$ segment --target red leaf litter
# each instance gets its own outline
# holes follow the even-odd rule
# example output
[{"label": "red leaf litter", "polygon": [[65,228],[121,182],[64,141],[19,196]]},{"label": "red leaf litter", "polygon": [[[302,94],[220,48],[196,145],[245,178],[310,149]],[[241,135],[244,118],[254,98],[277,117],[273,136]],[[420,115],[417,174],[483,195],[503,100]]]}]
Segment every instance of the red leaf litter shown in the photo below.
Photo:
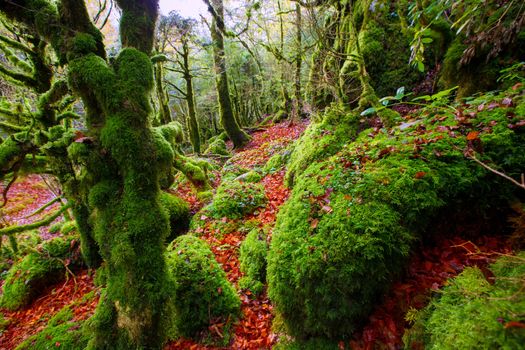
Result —
[{"label": "red leaf litter", "polygon": [[34,301],[31,305],[24,309],[17,311],[9,311],[0,309],[6,319],[10,322],[5,331],[1,334],[0,341],[0,350],[14,349],[21,342],[44,329],[51,318],[65,306],[78,301],[72,308],[74,315],[73,321],[81,321],[87,319],[93,314],[98,302],[98,297],[92,298],[84,302],[80,302],[83,296],[95,289],[92,276],[86,271],[78,272],[74,279],[71,275],[66,281],[50,287],[44,292],[42,297]]}]

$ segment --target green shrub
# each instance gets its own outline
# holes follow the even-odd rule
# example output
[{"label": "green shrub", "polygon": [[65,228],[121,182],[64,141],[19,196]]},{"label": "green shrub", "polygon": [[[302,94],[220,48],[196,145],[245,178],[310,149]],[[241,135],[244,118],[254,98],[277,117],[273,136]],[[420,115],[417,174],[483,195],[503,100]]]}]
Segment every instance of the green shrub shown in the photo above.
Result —
[{"label": "green shrub", "polygon": [[517,322],[523,323],[523,315],[525,315],[525,292],[523,288],[525,281],[525,253],[521,253],[516,257],[508,257],[500,258],[495,264],[490,267],[495,276],[495,283],[491,284],[477,267],[466,268],[460,275],[453,279],[427,307],[419,312],[413,327],[404,334],[405,349],[411,349],[416,346],[432,349],[521,349],[525,343],[525,329],[519,327],[505,326]]},{"label": "green shrub", "polygon": [[255,294],[262,292],[263,284],[266,280],[266,271],[268,246],[266,234],[260,229],[253,229],[246,237],[242,243],[240,249],[239,258],[241,271],[246,275],[239,282],[239,287],[242,289],[250,289]]},{"label": "green shrub", "polygon": [[167,237],[166,242],[170,242],[183,233],[188,230],[190,221],[190,217],[189,206],[187,202],[173,194],[162,192],[159,198],[162,206],[167,212],[168,214],[170,226],[170,235]]},{"label": "green shrub", "polygon": [[266,199],[264,188],[262,185],[247,182],[233,181],[223,181],[217,190],[210,208],[210,212],[213,217],[218,219],[219,218],[226,217],[230,219],[235,219],[240,218],[255,211],[259,207],[265,203]]},{"label": "green shrub", "polygon": [[173,293],[174,315],[173,324],[176,334],[189,337],[195,337],[201,330],[206,330],[212,320],[219,318],[226,320],[231,316],[238,316],[240,309],[240,301],[234,289],[226,278],[225,272],[221,269],[209,247],[205,242],[194,236],[184,235],[179,237],[168,247],[167,258],[168,268],[174,281]]}]

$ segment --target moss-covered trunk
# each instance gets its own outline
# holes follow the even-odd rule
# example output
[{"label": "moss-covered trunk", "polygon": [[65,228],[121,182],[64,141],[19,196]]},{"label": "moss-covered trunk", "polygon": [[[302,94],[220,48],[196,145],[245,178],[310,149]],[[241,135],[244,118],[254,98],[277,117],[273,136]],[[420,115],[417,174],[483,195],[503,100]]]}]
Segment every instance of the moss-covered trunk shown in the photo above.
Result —
[{"label": "moss-covered trunk", "polygon": [[249,137],[240,127],[234,115],[229,90],[225,56],[223,32],[224,28],[219,27],[224,25],[223,19],[224,17],[224,9],[222,0],[212,0],[215,15],[219,17],[219,22],[214,16],[212,21],[211,32],[213,43],[213,48],[214,64],[216,79],[217,92],[220,111],[220,121],[222,126],[230,139],[236,148],[241,147],[249,141]]},{"label": "moss-covered trunk", "polygon": [[85,103],[87,129],[86,142],[73,142],[75,137],[60,129],[63,136],[58,139],[68,149],[57,148],[57,154],[76,163],[70,179],[63,178],[74,207],[74,213],[78,223],[88,231],[82,237],[85,253],[95,258],[93,239],[97,244],[104,262],[106,285],[95,314],[90,322],[92,337],[88,349],[160,349],[166,339],[163,320],[167,309],[168,281],[164,257],[164,240],[168,233],[168,217],[159,202],[159,175],[172,165],[174,155],[169,143],[153,131],[150,101],[150,94],[154,87],[153,67],[149,55],[152,48],[158,5],[157,0],[116,0],[122,11],[120,26],[121,40],[124,48],[112,63],[107,62],[101,34],[91,22],[84,1],[62,0],[57,7],[54,1],[16,1],[0,1],[0,10],[10,19],[19,21],[36,32],[42,39],[51,44],[61,64],[66,65],[69,88]]},{"label": "moss-covered trunk", "polygon": [[200,154],[201,150],[200,132],[197,118],[196,113],[194,93],[192,76],[190,68],[190,63],[189,59],[190,51],[188,43],[188,39],[184,36],[182,44],[183,69],[184,73],[183,77],[186,83],[186,91],[185,98],[187,103],[188,111],[188,118],[187,122],[190,135],[190,139],[193,149],[196,154]]},{"label": "moss-covered trunk", "polygon": [[158,101],[159,107],[159,112],[158,121],[162,124],[167,124],[172,121],[170,108],[169,107],[169,99],[162,80],[164,75],[163,63],[159,61],[159,63],[155,65],[154,69],[155,79],[156,93]]},{"label": "moss-covered trunk", "polygon": [[303,106],[301,92],[301,78],[302,56],[302,14],[300,2],[296,2],[295,6],[296,20],[296,46],[295,69],[294,86],[295,90],[294,103],[294,118],[298,119],[301,117],[302,113]]}]

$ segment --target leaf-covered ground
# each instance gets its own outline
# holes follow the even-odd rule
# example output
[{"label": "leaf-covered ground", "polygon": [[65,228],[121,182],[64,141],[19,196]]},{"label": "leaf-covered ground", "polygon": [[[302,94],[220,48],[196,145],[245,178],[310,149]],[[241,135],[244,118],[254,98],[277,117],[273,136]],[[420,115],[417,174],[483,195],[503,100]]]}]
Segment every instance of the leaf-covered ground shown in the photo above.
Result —
[{"label": "leaf-covered ground", "polygon": [[[350,347],[354,349],[374,349],[380,342],[384,348],[395,349],[401,345],[404,330],[411,323],[410,314],[426,305],[432,293],[446,283],[447,279],[458,274],[467,266],[485,266],[497,256],[511,252],[506,243],[493,237],[479,237],[475,242],[457,236],[441,240],[430,245],[422,245],[412,259],[405,277],[394,285],[384,301],[369,318],[363,330],[350,342],[340,343],[341,348]],[[0,349],[12,349],[23,340],[43,329],[50,318],[66,305],[73,304],[76,320],[86,319],[93,314],[98,298],[81,301],[83,296],[95,289],[91,272],[81,270],[75,277],[69,276],[67,281],[50,287],[26,309],[15,312],[0,311],[10,323],[0,336]],[[256,298],[248,290],[239,292],[242,303],[242,318],[232,328],[233,337],[227,349],[269,349],[276,343],[280,335],[272,330],[272,306],[265,293]],[[231,161],[236,165],[250,169],[262,167],[273,154],[299,137],[306,127],[305,123],[290,125],[283,123],[252,134],[252,141],[241,150],[236,151]],[[10,191],[11,201],[4,210],[4,218],[10,223],[26,223],[36,218],[24,219],[27,215],[53,198],[53,194],[38,176],[30,176],[15,184]],[[226,272],[229,279],[235,286],[242,274],[239,268],[238,251],[246,233],[236,230],[225,235],[218,235],[212,225],[204,225],[202,237],[209,242],[217,260]],[[283,184],[284,170],[266,176],[260,181],[264,186],[267,199],[266,205],[241,220],[255,222],[260,227],[273,227],[278,209],[288,199],[289,191]],[[197,212],[203,205],[192,189],[180,186],[174,192],[189,202],[193,213]],[[211,345],[197,343],[186,338],[166,345],[165,350],[184,349],[216,349]],[[224,324],[216,323],[209,328],[212,338],[219,339],[225,337]],[[41,234],[46,235],[45,229]]]}]

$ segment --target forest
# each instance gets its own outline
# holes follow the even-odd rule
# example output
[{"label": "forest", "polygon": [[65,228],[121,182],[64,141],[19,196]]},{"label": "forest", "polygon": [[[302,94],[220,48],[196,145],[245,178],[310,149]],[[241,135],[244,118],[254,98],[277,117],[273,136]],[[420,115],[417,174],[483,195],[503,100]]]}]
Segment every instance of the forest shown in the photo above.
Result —
[{"label": "forest", "polygon": [[282,350],[525,349],[525,2],[517,0],[172,0],[0,0],[0,349],[132,350],[271,349]]}]

